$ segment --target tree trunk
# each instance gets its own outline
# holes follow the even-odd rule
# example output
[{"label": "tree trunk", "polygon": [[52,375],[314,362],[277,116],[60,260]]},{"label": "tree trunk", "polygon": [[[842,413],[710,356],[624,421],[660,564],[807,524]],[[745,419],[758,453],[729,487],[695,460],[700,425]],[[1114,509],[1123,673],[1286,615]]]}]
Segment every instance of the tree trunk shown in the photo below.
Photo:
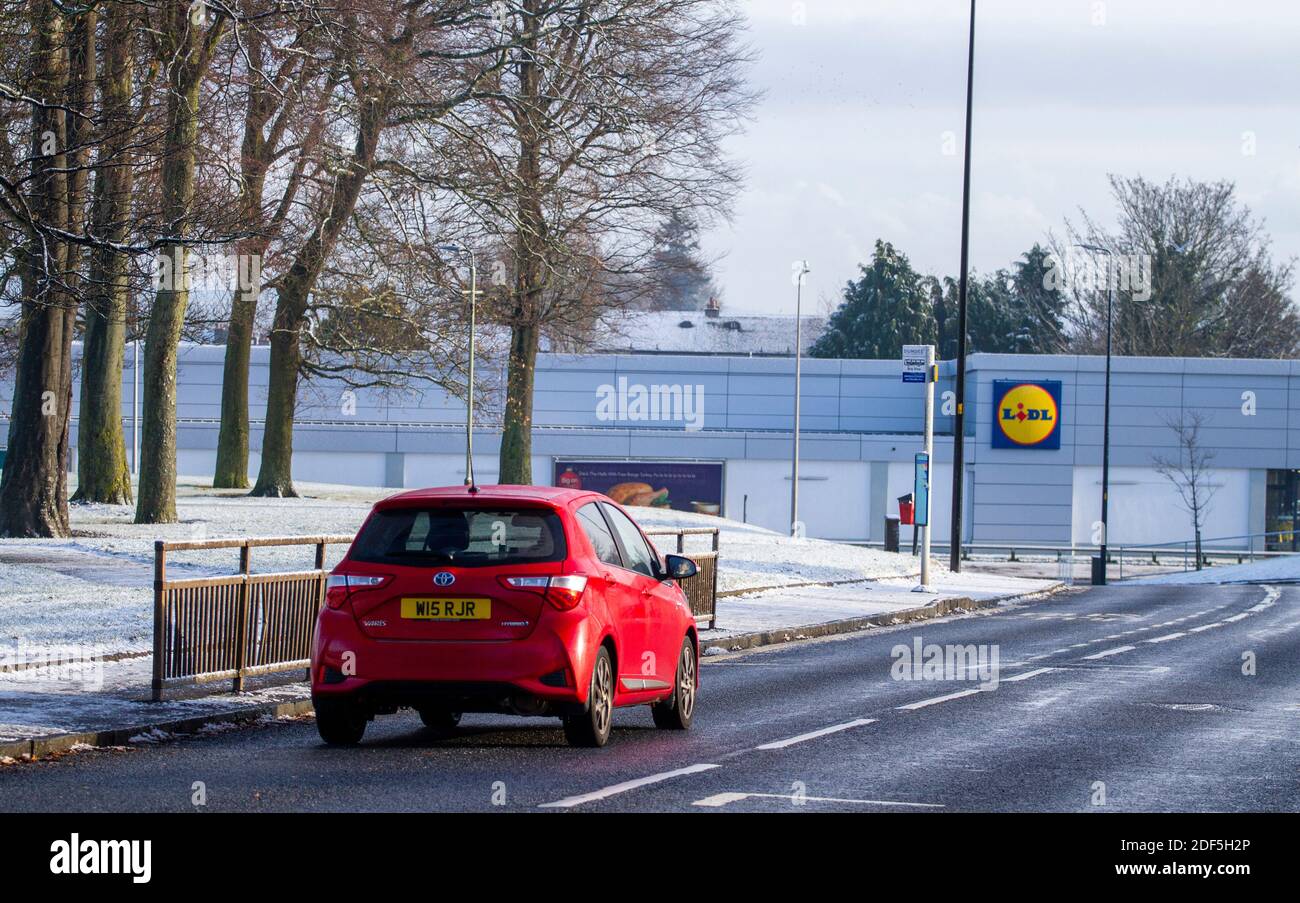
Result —
[{"label": "tree trunk", "polygon": [[292,454],[294,415],[300,359],[300,331],[307,305],[307,287],[301,280],[294,280],[278,291],[276,316],[271,335],[268,393],[260,468],[257,483],[251,494],[255,496],[278,497],[297,497],[292,480]]},{"label": "tree trunk", "polygon": [[164,49],[168,65],[167,127],[161,173],[161,203],[165,235],[159,250],[170,262],[170,278],[160,283],[149,318],[144,354],[142,426],[136,523],[169,523],[177,521],[175,502],[176,452],[176,370],[179,341],[188,300],[187,272],[188,254],[187,239],[194,189],[199,90],[210,55],[200,44],[212,45],[224,19],[211,26],[205,36],[190,21],[189,5],[179,0],[167,5],[166,37],[176,45]]},{"label": "tree trunk", "polygon": [[392,96],[390,87],[377,89],[375,96],[358,101],[358,124],[355,144],[346,166],[336,178],[328,210],[321,213],[312,232],[304,242],[277,290],[276,314],[272,332],[268,397],[258,480],[250,494],[254,496],[296,497],[292,481],[292,446],[298,372],[301,359],[300,330],[306,317],[309,295],[330,252],[353,212],[363,186],[373,166],[379,139],[385,127]]},{"label": "tree trunk", "polygon": [[[91,252],[83,346],[78,445],[78,488],[73,500],[128,505],[132,500],[131,478],[122,426],[121,396],[129,287],[126,255],[101,246]],[[115,7],[109,14],[101,84],[103,117],[107,129],[100,144],[92,217],[94,235],[111,243],[122,243],[127,237],[134,180],[131,147],[135,132],[126,125],[132,118],[131,99],[133,64],[131,53],[131,12]]]},{"label": "tree trunk", "polygon": [[512,326],[507,375],[507,388],[499,463],[499,482],[503,485],[531,485],[533,481],[531,455],[531,421],[535,368],[538,349],[538,328],[535,324],[523,323]]},{"label": "tree trunk", "polygon": [[248,488],[249,430],[249,397],[248,386],[251,356],[252,329],[256,306],[255,300],[245,301],[245,293],[236,290],[232,305],[232,312],[227,333],[222,385],[221,414],[213,488]]},{"label": "tree trunk", "polygon": [[[162,244],[161,252],[169,261],[170,272],[157,292],[149,317],[143,359],[141,448],[136,523],[171,523],[177,520],[175,505],[176,447],[176,376],[178,348],[188,298],[188,248],[183,241],[169,240]],[[162,173],[164,219],[173,234],[181,233],[193,197],[198,80],[189,85],[172,85],[169,94],[169,127]]]},{"label": "tree trunk", "polygon": [[534,376],[539,337],[541,293],[544,287],[547,225],[541,201],[542,179],[541,159],[542,109],[544,104],[540,98],[540,71],[535,59],[536,37],[531,31],[539,7],[535,0],[529,0],[524,6],[531,33],[522,41],[519,68],[521,107],[517,120],[520,154],[516,169],[520,190],[516,239],[517,274],[511,324],[511,346],[509,354],[502,437],[499,456],[499,483],[503,485],[532,485],[531,438]]},{"label": "tree trunk", "polygon": [[[260,289],[260,260],[269,244],[269,235],[259,234],[237,244],[241,273],[247,272],[258,284],[234,288],[226,342],[222,385],[221,416],[213,488],[248,488],[249,426],[249,397],[248,386],[252,338]],[[241,153],[241,185],[240,202],[241,220],[247,228],[262,233],[264,229],[263,198],[269,151],[264,130],[273,107],[255,81],[249,85]],[[260,37],[249,37],[249,54],[254,59],[261,59]],[[259,257],[259,266],[245,269],[242,262],[254,256]]]},{"label": "tree trunk", "polygon": [[[214,488],[248,488],[249,430],[249,378],[252,342],[260,284],[260,268],[250,268],[247,272],[258,274],[248,291],[236,286],[232,299],[232,310],[227,333],[222,385],[221,418],[213,483]],[[251,250],[239,252],[242,258],[247,254],[263,255],[265,242],[245,245]],[[261,192],[259,187],[258,198],[260,203]]]},{"label": "tree trunk", "polygon": [[[69,254],[65,243],[49,241],[34,229],[25,256],[21,337],[15,371],[7,456],[0,482],[0,536],[59,537],[70,535],[66,493],[66,471],[59,471],[67,456],[68,394],[71,380],[69,328],[76,310],[63,285]],[[33,95],[45,102],[32,108],[31,210],[37,223],[55,229],[68,228],[67,130],[63,107],[68,76],[68,62],[63,17],[49,0],[33,0],[31,6]]]}]

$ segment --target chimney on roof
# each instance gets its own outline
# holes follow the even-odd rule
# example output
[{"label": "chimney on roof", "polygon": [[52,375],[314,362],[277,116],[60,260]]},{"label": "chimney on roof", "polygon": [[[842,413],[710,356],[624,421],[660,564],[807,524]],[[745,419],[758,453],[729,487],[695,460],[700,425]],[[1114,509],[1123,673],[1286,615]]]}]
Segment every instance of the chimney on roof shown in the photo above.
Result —
[{"label": "chimney on roof", "polygon": [[719,300],[715,297],[711,296],[705,307],[705,315],[709,318],[717,318],[720,314],[721,305]]}]

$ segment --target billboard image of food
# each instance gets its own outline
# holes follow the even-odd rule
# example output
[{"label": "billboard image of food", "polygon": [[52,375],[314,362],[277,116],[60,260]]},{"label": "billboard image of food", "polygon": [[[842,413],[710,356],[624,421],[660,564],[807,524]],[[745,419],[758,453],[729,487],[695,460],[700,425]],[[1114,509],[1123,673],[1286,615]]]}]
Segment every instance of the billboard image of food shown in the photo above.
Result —
[{"label": "billboard image of food", "polygon": [[623,506],[661,508],[718,516],[723,514],[723,464],[719,462],[671,462],[556,460],[554,467],[554,486],[601,492]]}]

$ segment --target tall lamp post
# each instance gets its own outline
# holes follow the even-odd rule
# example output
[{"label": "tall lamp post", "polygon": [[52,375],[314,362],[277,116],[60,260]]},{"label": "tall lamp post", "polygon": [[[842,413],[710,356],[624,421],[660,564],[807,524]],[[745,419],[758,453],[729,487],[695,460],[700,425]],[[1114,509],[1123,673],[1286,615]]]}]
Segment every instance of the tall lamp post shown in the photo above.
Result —
[{"label": "tall lamp post", "polygon": [[955,406],[953,426],[953,453],[950,570],[958,573],[961,568],[961,550],[964,476],[964,411],[967,344],[967,312],[969,257],[969,221],[972,147],[973,91],[976,1],[971,0],[969,22],[968,57],[961,240],[958,310],[958,342],[955,387]]},{"label": "tall lamp post", "polygon": [[1113,270],[1114,251],[1101,245],[1080,243],[1078,247],[1096,254],[1105,254],[1107,258],[1107,283],[1105,377],[1103,427],[1103,441],[1100,558],[1093,566],[1093,584],[1098,585],[1107,585],[1108,506],[1109,485],[1110,413],[1112,350],[1112,314],[1115,286],[1115,274]]},{"label": "tall lamp post", "polygon": [[466,472],[465,485],[476,491],[473,467],[473,421],[474,401],[475,347],[477,286],[477,273],[476,258],[473,251],[459,244],[450,243],[437,246],[440,251],[463,254],[469,258],[471,282],[469,291],[470,303],[469,348],[466,429]]},{"label": "tall lamp post", "polygon": [[794,409],[792,463],[791,514],[791,535],[797,537],[799,533],[799,515],[798,511],[801,396],[802,321],[801,314],[801,294],[804,277],[811,272],[806,260],[797,263],[795,272],[796,292],[796,327]]}]

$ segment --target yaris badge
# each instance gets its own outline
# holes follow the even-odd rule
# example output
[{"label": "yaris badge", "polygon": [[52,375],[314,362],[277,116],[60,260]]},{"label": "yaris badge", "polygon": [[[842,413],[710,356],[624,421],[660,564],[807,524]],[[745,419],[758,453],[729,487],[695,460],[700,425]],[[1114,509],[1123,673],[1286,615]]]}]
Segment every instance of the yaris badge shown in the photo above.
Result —
[{"label": "yaris badge", "polygon": [[435,574],[433,578],[434,584],[440,587],[444,587],[451,586],[455,581],[455,575],[449,572],[443,571]]}]

